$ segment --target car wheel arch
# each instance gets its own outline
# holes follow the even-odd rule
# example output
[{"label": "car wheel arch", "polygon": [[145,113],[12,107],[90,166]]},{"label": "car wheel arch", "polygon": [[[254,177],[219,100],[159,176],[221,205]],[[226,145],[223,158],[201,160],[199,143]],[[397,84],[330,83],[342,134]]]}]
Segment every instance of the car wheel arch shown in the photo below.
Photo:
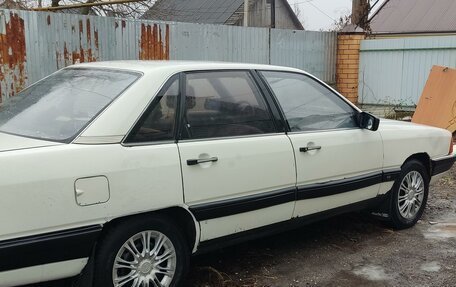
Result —
[{"label": "car wheel arch", "polygon": [[402,168],[405,164],[411,160],[416,160],[423,164],[426,169],[427,173],[428,171],[428,176],[431,176],[432,174],[432,168],[431,159],[429,155],[425,152],[421,153],[417,153],[410,156],[405,160],[401,167]]},{"label": "car wheel arch", "polygon": [[198,244],[199,234],[199,224],[189,210],[183,207],[179,206],[176,206],[168,208],[129,215],[118,217],[111,220],[104,224],[99,240],[110,230],[121,224],[130,220],[139,219],[143,217],[164,216],[173,222],[182,230],[189,245],[190,251],[196,250],[196,244]]}]

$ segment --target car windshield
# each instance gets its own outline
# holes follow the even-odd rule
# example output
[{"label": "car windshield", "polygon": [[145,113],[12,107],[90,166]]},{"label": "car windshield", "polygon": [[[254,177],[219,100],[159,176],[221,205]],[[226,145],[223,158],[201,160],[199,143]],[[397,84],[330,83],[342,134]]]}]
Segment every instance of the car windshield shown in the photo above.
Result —
[{"label": "car windshield", "polygon": [[140,73],[112,70],[100,69],[70,68],[59,71],[31,86],[5,102],[0,107],[0,132],[40,139],[64,142],[71,141],[95,117],[108,105],[137,79],[140,77]]}]

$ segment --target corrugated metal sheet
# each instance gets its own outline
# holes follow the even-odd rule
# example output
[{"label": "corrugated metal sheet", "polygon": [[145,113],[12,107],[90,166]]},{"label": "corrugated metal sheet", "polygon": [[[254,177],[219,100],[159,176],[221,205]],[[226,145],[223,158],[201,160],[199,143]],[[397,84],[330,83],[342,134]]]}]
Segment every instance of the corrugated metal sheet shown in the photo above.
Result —
[{"label": "corrugated metal sheet", "polygon": [[169,59],[169,24],[159,23],[133,21],[111,18],[52,13],[46,13],[6,10],[0,10],[0,91],[3,99],[12,96],[26,86],[44,77],[61,68],[75,63],[119,59]]},{"label": "corrugated metal sheet", "polygon": [[5,10],[0,10],[0,92],[3,99],[10,97],[28,85],[63,67],[79,62],[110,60],[158,59],[193,60],[207,60],[258,63],[291,66],[304,69],[332,83],[335,78],[336,33],[298,31],[272,30],[265,28],[247,28],[234,26],[167,22],[156,22],[144,20],[130,20],[102,17],[54,13]]},{"label": "corrugated metal sheet", "polygon": [[263,28],[247,28],[234,26],[201,24],[176,23],[171,26],[171,36],[170,40],[171,48],[171,59],[180,60],[206,60],[257,63],[267,64],[269,61],[269,29]]},{"label": "corrugated metal sheet", "polygon": [[[0,14],[0,95],[1,93],[0,103],[4,94],[12,96],[18,91],[25,87],[27,78],[26,57],[26,46],[25,27],[24,20],[15,14],[5,15]],[[1,17],[5,19],[5,21],[1,21]]]},{"label": "corrugated metal sheet", "polygon": [[361,41],[360,55],[359,78],[359,102],[367,104],[390,104],[415,105],[420,97],[430,71],[433,65],[438,65],[452,67],[456,67],[456,36],[438,36],[434,37],[421,37],[394,39],[366,40]]},{"label": "corrugated metal sheet", "polygon": [[332,32],[320,32],[288,30],[273,29],[271,32],[271,64],[287,66],[299,68],[308,71],[328,83],[335,83],[337,34]]},{"label": "corrugated metal sheet", "polygon": [[372,19],[371,26],[373,33],[404,33],[435,32],[441,32],[456,31],[456,1],[452,0],[388,0]]}]

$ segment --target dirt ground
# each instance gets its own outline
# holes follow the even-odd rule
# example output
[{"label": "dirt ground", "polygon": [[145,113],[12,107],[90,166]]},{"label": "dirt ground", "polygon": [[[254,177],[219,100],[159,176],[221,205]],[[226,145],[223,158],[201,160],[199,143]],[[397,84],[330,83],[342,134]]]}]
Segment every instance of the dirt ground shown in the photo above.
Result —
[{"label": "dirt ground", "polygon": [[238,287],[257,286],[411,286],[456,286],[456,168],[452,168],[449,176],[442,179],[431,187],[428,205],[422,218],[415,227],[407,230],[395,231],[367,215],[360,213],[344,215],[310,225],[294,231],[247,243],[229,248],[195,259],[190,281],[187,286],[234,286]]},{"label": "dirt ground", "polygon": [[[363,213],[348,214],[310,225],[297,230],[246,243],[194,258],[189,280],[185,286],[199,287],[311,286],[452,286],[456,286],[456,167],[451,170],[450,174],[431,187],[428,205],[422,218],[414,228],[401,231],[395,231],[378,221]],[[68,286],[66,283],[52,284],[53,287]],[[50,287],[50,283],[39,285]]]}]

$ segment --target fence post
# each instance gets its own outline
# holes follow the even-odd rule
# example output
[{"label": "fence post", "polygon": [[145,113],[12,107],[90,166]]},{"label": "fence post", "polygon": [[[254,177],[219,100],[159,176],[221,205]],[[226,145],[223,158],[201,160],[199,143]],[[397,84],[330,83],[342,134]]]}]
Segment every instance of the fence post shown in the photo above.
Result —
[{"label": "fence post", "polygon": [[358,91],[359,71],[360,49],[360,43],[365,37],[364,32],[346,33],[342,32],[338,34],[337,43],[337,53],[336,76],[337,88],[339,92],[352,102],[356,104],[358,103]]}]

